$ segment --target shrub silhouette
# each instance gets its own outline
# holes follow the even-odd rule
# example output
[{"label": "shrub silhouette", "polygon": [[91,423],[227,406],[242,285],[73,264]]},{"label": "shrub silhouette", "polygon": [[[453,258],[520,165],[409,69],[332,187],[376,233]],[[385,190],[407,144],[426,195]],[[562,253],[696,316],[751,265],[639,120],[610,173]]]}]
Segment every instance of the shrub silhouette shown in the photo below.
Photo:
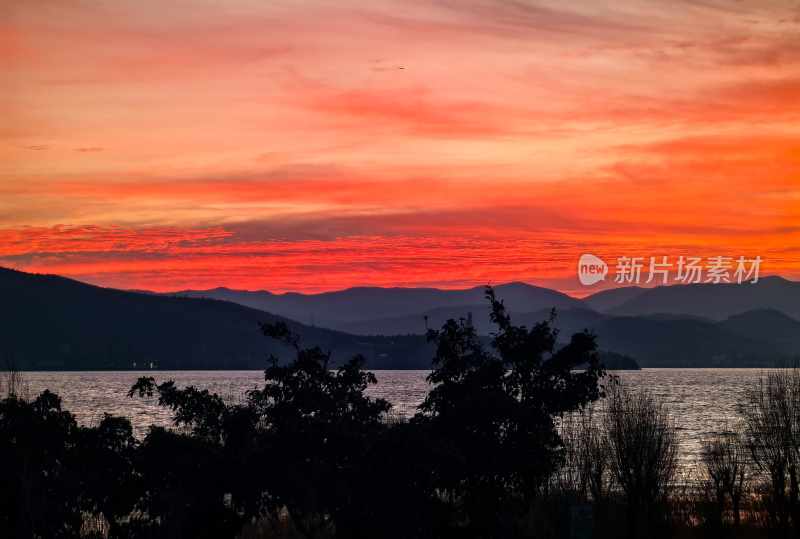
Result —
[{"label": "shrub silhouette", "polygon": [[13,396],[0,401],[0,460],[6,465],[0,487],[0,529],[9,537],[28,538],[33,537],[64,538],[81,536],[85,514],[96,515],[114,535],[122,535],[121,520],[129,515],[138,496],[136,488],[132,461],[136,447],[130,423],[127,419],[106,415],[97,427],[79,427],[70,413],[61,409],[61,400],[55,395],[46,390],[33,401],[26,401]]},{"label": "shrub silhouette", "polygon": [[106,414],[96,428],[80,428],[77,432],[74,449],[74,480],[78,482],[81,493],[80,509],[82,513],[99,516],[105,524],[111,536],[124,535],[125,522],[140,496],[143,486],[134,465],[139,444],[133,435],[133,430],[129,419]]},{"label": "shrub silhouette", "polygon": [[78,494],[73,488],[75,478],[69,466],[74,439],[78,427],[72,415],[61,409],[60,398],[46,390],[31,403],[12,396],[0,402],[0,459],[5,465],[0,514],[3,526],[12,537],[68,537],[77,535],[82,522],[78,500]]}]

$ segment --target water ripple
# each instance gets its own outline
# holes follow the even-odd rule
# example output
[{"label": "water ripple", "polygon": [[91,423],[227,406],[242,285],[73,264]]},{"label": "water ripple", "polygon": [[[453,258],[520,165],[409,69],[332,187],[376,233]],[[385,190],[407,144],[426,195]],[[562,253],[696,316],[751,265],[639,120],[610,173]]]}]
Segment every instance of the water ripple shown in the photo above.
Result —
[{"label": "water ripple", "polygon": [[[126,371],[122,372],[38,372],[24,373],[29,394],[33,396],[48,388],[62,397],[65,408],[73,413],[81,424],[96,425],[105,413],[129,417],[138,436],[143,436],[150,425],[171,426],[171,412],[156,405],[156,399],[127,398],[127,392],[139,376],[154,376],[157,381],[174,380],[179,386],[194,385],[220,394],[229,401],[241,400],[249,390],[263,386],[263,371]],[[682,463],[686,465],[698,459],[702,440],[734,423],[737,418],[737,406],[742,400],[745,390],[757,382],[763,371],[759,369],[646,369],[618,374],[624,384],[633,387],[647,387],[667,404],[679,429]],[[369,394],[390,401],[396,414],[406,417],[413,415],[429,389],[425,379],[429,371],[375,371],[379,383],[369,389]]]}]

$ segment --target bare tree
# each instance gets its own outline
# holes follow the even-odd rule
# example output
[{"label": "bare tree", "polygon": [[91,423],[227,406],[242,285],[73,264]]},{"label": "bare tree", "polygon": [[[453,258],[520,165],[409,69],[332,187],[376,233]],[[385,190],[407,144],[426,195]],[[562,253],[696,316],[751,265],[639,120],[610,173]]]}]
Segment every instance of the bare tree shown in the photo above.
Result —
[{"label": "bare tree", "polygon": [[772,371],[761,378],[758,384],[747,392],[741,411],[745,424],[747,441],[755,466],[769,477],[768,504],[772,525],[781,529],[800,528],[800,428],[800,370],[796,368]]},{"label": "bare tree", "polygon": [[553,485],[560,494],[569,496],[581,501],[586,499],[587,491],[585,479],[583,472],[583,453],[582,424],[584,411],[564,414],[560,419],[558,425],[558,432],[563,444],[562,463],[552,479]]},{"label": "bare tree", "polygon": [[658,510],[664,507],[670,486],[676,473],[678,445],[676,427],[664,404],[646,390],[631,391],[618,384],[609,388],[605,421],[611,467],[627,503],[630,536],[635,537],[642,528],[637,524],[642,520],[649,531],[656,523],[654,519],[658,516]]},{"label": "bare tree", "polygon": [[3,379],[5,379],[5,396],[8,398],[27,398],[27,387],[23,376],[20,370],[13,363],[8,362],[6,371],[2,373],[2,378],[0,378],[0,395],[3,395]]},{"label": "bare tree", "polygon": [[740,523],[741,502],[746,488],[748,459],[748,449],[744,444],[739,428],[732,430],[726,430],[705,441],[703,448],[702,458],[706,479],[717,508],[716,516],[718,524],[722,525],[729,500],[734,527],[739,527]]},{"label": "bare tree", "polygon": [[563,463],[555,479],[561,492],[571,494],[581,501],[601,502],[607,497],[612,487],[614,480],[610,464],[608,441],[603,425],[594,406],[589,405],[584,409],[563,415],[559,423],[559,435],[564,445],[564,456]]},{"label": "bare tree", "polygon": [[604,502],[612,489],[615,481],[615,477],[612,470],[609,440],[601,423],[595,415],[593,408],[589,408],[581,417],[580,428],[582,472],[585,484],[593,501],[598,504]]}]

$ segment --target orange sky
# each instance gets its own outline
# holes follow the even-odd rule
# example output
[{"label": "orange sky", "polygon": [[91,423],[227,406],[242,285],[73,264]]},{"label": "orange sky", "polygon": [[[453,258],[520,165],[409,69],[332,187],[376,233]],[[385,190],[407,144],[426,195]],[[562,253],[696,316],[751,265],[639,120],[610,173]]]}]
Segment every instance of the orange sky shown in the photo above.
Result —
[{"label": "orange sky", "polygon": [[800,8],[795,1],[703,1],[535,2],[526,0],[270,1],[158,1],[12,0],[0,9],[0,265],[31,271],[57,273],[108,286],[162,290],[221,286],[313,292],[358,285],[451,287],[522,280],[585,295],[574,275],[578,256],[587,251],[611,260],[621,256],[762,256],[764,272],[800,279]]}]

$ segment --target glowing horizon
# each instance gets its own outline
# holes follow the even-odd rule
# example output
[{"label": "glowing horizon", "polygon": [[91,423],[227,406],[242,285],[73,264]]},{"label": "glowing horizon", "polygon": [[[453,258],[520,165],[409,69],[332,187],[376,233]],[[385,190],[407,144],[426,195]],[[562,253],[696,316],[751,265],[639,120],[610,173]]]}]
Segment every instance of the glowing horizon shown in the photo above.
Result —
[{"label": "glowing horizon", "polygon": [[618,2],[611,8],[588,2],[409,1],[339,2],[182,1],[169,3],[120,1],[112,3],[47,1],[15,2],[0,8],[0,109],[7,121],[0,125],[0,265],[27,271],[59,274],[106,286],[162,291],[218,287],[314,292],[358,286],[431,286],[453,288],[519,280],[578,295],[592,293],[575,282],[577,256],[588,251],[610,260],[620,256],[762,256],[762,274],[800,279],[800,10],[794,2]]}]

